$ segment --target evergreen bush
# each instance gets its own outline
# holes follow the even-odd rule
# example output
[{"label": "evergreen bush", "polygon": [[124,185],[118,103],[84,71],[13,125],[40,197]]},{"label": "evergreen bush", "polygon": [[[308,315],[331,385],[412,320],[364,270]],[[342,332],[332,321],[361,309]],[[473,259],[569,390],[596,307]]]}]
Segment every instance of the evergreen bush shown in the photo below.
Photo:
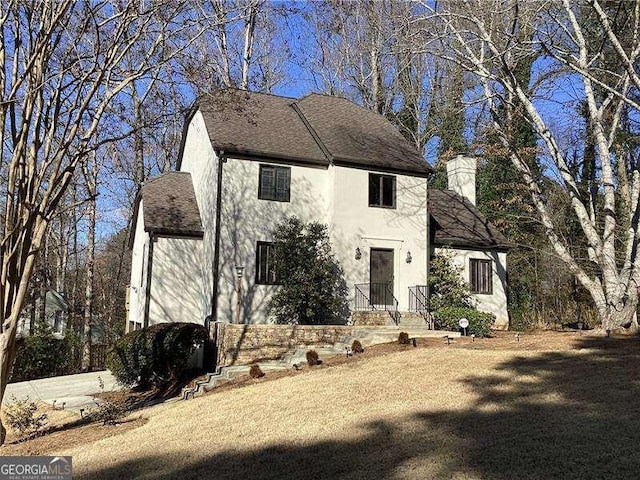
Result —
[{"label": "evergreen bush", "polygon": [[443,307],[434,312],[434,319],[436,328],[441,329],[455,331],[461,330],[458,323],[460,319],[465,318],[469,321],[469,327],[465,330],[468,335],[473,334],[478,337],[487,337],[491,336],[491,327],[494,323],[496,318],[493,314],[479,311],[473,308],[463,307]]},{"label": "evergreen bush", "polygon": [[41,322],[36,326],[34,334],[18,338],[16,342],[16,355],[10,378],[11,383],[76,373],[80,366],[77,361],[79,349],[81,348],[81,342],[79,336],[73,332],[68,331],[63,339],[54,337],[52,327],[45,322]]},{"label": "evergreen bush", "polygon": [[197,347],[204,344],[207,338],[207,330],[201,325],[190,323],[162,323],[131,332],[121,338],[107,354],[107,366],[120,383],[127,386],[137,385],[141,388],[145,389],[153,387],[163,389],[173,386],[184,379],[191,368],[190,360]]},{"label": "evergreen bush", "polygon": [[268,305],[269,312],[279,324],[303,324],[310,325],[333,324],[345,324],[350,316],[348,301],[348,289],[341,266],[333,254],[326,226],[317,222],[304,223],[296,217],[289,217],[275,228],[273,234],[274,241],[272,251],[278,289],[271,298]]}]

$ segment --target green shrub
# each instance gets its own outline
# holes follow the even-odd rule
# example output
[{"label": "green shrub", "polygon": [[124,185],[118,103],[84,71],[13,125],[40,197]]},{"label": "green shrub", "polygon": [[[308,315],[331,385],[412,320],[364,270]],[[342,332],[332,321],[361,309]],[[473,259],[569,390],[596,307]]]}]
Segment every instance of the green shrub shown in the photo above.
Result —
[{"label": "green shrub", "polygon": [[364,349],[360,341],[356,339],[352,342],[351,349],[352,353],[357,354],[363,353],[364,351]]},{"label": "green shrub", "polygon": [[308,366],[315,366],[320,364],[318,353],[314,350],[310,350],[306,352],[306,357]]},{"label": "green shrub", "polygon": [[47,424],[48,418],[46,413],[37,415],[37,404],[30,400],[28,396],[23,400],[18,400],[12,394],[11,402],[7,403],[3,408],[7,425],[13,430],[22,436],[26,434],[34,435],[40,432]]},{"label": "green shrub", "polygon": [[154,387],[162,389],[173,386],[185,379],[186,375],[191,368],[190,359],[196,348],[204,343],[207,337],[206,329],[201,325],[190,323],[162,323],[131,332],[120,339],[110,351],[107,356],[107,366],[122,385],[131,386],[137,384],[141,389]]},{"label": "green shrub", "polygon": [[302,324],[306,325],[345,324],[350,315],[348,300],[349,291],[344,276],[344,272],[332,250],[327,226],[316,222],[306,223],[295,217],[288,217],[276,226],[273,232],[274,241],[270,256],[274,263],[275,279],[279,286],[278,290],[272,295],[268,303],[269,314],[280,324]]},{"label": "green shrub", "polygon": [[262,370],[259,365],[253,365],[250,367],[250,371],[249,373],[251,377],[252,378],[256,379],[261,378],[265,376],[265,374]]},{"label": "green shrub", "polygon": [[410,344],[410,340],[409,336],[407,332],[400,332],[399,336],[398,337],[398,343],[402,345],[408,345]]},{"label": "green shrub", "polygon": [[459,323],[460,318],[466,318],[469,322],[469,327],[465,330],[468,335],[473,334],[479,337],[486,337],[491,336],[491,328],[495,321],[495,315],[489,313],[481,312],[473,308],[457,307],[443,307],[434,312],[434,317],[436,328],[440,329],[456,331],[460,330]]},{"label": "green shrub", "polygon": [[453,255],[451,251],[442,251],[433,255],[430,262],[429,280],[430,290],[430,310],[435,311],[441,308],[450,306],[459,307],[471,307],[469,286],[462,277],[462,271],[464,270],[453,261]]},{"label": "green shrub", "polygon": [[79,337],[74,332],[67,332],[65,337],[60,339],[53,336],[53,330],[48,324],[44,323],[37,325],[33,335],[18,338],[16,342],[16,355],[10,378],[10,382],[18,382],[69,374],[76,373],[80,366],[74,359],[79,358],[76,354],[80,349],[81,343]]}]

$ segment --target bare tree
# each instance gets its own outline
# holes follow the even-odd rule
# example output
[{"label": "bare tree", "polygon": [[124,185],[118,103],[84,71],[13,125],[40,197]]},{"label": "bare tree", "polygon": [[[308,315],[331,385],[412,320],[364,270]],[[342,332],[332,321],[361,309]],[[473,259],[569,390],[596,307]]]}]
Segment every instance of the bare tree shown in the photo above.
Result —
[{"label": "bare tree", "polygon": [[[640,283],[640,263],[638,256],[640,205],[640,165],[636,155],[620,143],[621,123],[629,111],[636,117],[640,109],[637,99],[640,82],[636,67],[640,50],[640,8],[638,2],[628,3],[626,29],[616,29],[608,11],[616,10],[595,0],[584,3],[563,2],[469,1],[443,2],[436,6],[424,1],[425,18],[438,25],[437,33],[449,46],[448,58],[476,76],[480,83],[479,96],[488,110],[492,124],[504,149],[525,182],[553,250],[592,297],[604,328],[608,330],[634,321]],[[541,148],[539,155],[548,172],[566,192],[573,214],[587,245],[588,262],[584,262],[573,254],[551,213],[545,182],[535,175],[526,157],[514,142],[505,125],[513,124],[514,118],[500,121],[504,105],[510,106],[506,111],[519,111],[537,134]],[[582,128],[593,143],[596,167],[590,174],[597,184],[597,195],[584,195],[579,172],[570,166],[568,150],[558,132],[557,124],[562,121],[562,110],[545,105],[545,101],[556,103],[583,102],[589,120],[581,126],[574,109],[568,119],[578,128]],[[530,57],[532,49],[540,55],[536,76],[531,81],[535,88],[524,84],[517,74],[518,64]],[[589,35],[599,35],[596,42],[587,38],[586,30],[593,26]],[[615,62],[603,61],[606,54],[615,56]],[[567,100],[566,84],[575,95]]]},{"label": "bare tree", "polygon": [[213,18],[206,26],[203,34],[193,46],[181,56],[174,74],[179,75],[195,95],[211,92],[219,88],[234,88],[257,91],[269,91],[283,79],[282,71],[284,62],[288,54],[281,40],[276,40],[280,33],[280,27],[275,20],[285,15],[288,10],[287,5],[275,5],[263,0],[201,0],[196,3],[204,14]]},{"label": "bare tree", "polygon": [[[28,1],[4,3],[0,7],[0,143],[3,149],[2,176],[6,181],[3,235],[0,245],[2,264],[0,275],[0,295],[2,299],[2,323],[0,327],[0,401],[4,394],[14,356],[17,322],[24,303],[37,252],[41,249],[46,232],[74,176],[75,170],[101,145],[117,139],[121,133],[110,136],[103,131],[100,140],[96,141],[96,133],[108,117],[108,107],[131,83],[152,76],[156,69],[172,59],[180,48],[198,35],[197,31],[185,31],[191,24],[188,9],[175,2],[141,3],[133,0],[120,2],[64,0],[52,2]],[[121,59],[131,50],[139,51],[141,61],[129,69]],[[0,444],[4,441],[6,431],[0,424]]]}]

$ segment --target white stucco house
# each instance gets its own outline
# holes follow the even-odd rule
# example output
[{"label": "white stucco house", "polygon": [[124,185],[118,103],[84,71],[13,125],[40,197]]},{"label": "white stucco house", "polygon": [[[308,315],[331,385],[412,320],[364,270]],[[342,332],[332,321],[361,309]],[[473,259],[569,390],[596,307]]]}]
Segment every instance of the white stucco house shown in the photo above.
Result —
[{"label": "white stucco house", "polygon": [[327,224],[333,249],[345,272],[352,309],[387,309],[392,322],[408,310],[419,310],[424,300],[421,295],[427,283],[428,256],[434,249],[451,248],[477,293],[478,307],[496,313],[498,327],[506,328],[506,241],[486,222],[472,204],[473,160],[461,157],[450,162],[450,191],[427,192],[427,178],[433,169],[385,118],[339,97],[311,94],[300,99],[225,89],[214,95],[201,97],[186,119],[177,170],[144,183],[137,196],[131,240],[132,263],[127,330],[162,322],[189,321],[234,321],[238,310],[237,267],[242,265],[239,322],[248,323],[268,322],[266,303],[277,285],[269,257],[273,228],[286,216],[295,215],[306,221],[314,220]]}]

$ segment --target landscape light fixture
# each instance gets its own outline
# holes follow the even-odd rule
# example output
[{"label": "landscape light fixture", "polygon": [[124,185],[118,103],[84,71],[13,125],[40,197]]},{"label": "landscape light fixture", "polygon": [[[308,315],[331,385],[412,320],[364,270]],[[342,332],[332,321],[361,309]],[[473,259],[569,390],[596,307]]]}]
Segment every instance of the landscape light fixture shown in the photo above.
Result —
[{"label": "landscape light fixture", "polygon": [[362,254],[360,248],[358,247],[356,247],[355,252],[355,258],[356,260],[360,260],[362,258]]},{"label": "landscape light fixture", "polygon": [[406,259],[406,263],[410,263],[412,262],[412,258],[411,253],[410,251],[407,251]]}]

